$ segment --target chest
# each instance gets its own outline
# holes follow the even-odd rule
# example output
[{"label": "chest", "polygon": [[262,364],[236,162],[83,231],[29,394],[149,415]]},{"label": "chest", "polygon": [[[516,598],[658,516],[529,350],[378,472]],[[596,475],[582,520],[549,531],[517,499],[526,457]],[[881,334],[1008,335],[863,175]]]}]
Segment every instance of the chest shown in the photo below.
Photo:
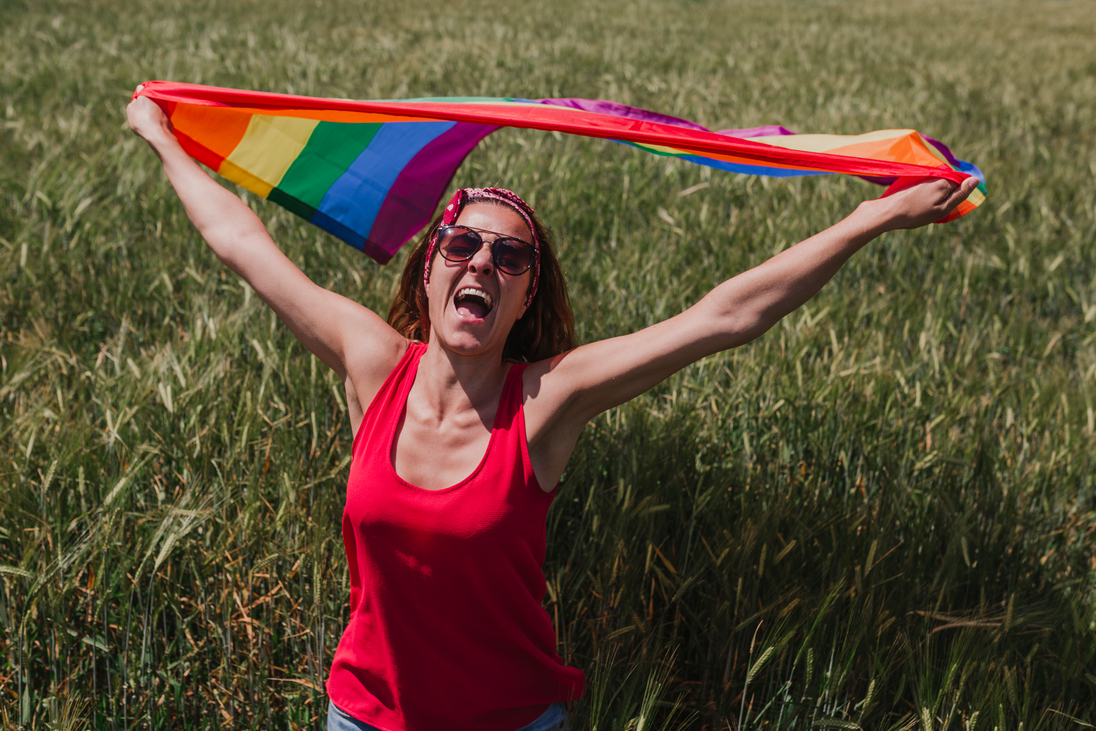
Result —
[{"label": "chest", "polygon": [[434,418],[416,405],[413,398],[409,398],[407,407],[396,427],[390,458],[398,476],[413,485],[428,490],[439,490],[458,484],[470,475],[480,466],[490,446],[495,410],[488,414],[472,412],[441,420]]},{"label": "chest", "polygon": [[451,550],[465,556],[477,544],[494,551],[511,540],[523,541],[542,532],[547,502],[552,500],[528,481],[531,476],[517,430],[509,423],[495,424],[492,431],[482,421],[493,421],[494,413],[468,423],[440,425],[423,419],[410,402],[399,422],[387,426],[367,420],[363,426],[368,430],[356,445],[348,487],[345,517],[361,536],[393,547],[401,556],[443,554]]}]

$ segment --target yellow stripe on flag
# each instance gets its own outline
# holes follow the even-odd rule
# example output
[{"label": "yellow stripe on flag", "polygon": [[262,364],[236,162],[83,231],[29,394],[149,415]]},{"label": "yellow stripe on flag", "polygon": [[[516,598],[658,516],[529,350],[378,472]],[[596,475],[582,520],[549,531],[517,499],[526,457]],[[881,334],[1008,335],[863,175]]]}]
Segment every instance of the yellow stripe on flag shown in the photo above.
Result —
[{"label": "yellow stripe on flag", "polygon": [[222,162],[220,167],[217,171],[221,176],[264,198],[268,197],[274,186],[260,179],[226,159]]},{"label": "yellow stripe on flag", "polygon": [[[256,114],[252,118],[242,139],[222,166],[221,174],[265,198],[281,179],[308,142],[309,137],[319,122],[315,120],[289,117],[275,117]],[[226,174],[227,163],[231,165],[236,176]]]},{"label": "yellow stripe on flag", "polygon": [[906,129],[881,130],[858,135],[808,134],[767,136],[750,138],[749,141],[758,142],[792,150],[821,153],[827,153],[839,148],[847,148],[858,144],[871,143],[905,137],[914,131]]}]

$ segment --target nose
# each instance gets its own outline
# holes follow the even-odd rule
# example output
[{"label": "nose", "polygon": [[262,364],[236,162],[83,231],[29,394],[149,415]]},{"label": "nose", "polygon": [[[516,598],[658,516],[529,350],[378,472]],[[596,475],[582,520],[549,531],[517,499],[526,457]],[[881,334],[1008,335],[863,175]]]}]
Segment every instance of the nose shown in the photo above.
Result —
[{"label": "nose", "polygon": [[494,271],[493,250],[493,240],[489,241],[484,239],[480,247],[470,260],[468,265],[470,270],[488,276]]}]

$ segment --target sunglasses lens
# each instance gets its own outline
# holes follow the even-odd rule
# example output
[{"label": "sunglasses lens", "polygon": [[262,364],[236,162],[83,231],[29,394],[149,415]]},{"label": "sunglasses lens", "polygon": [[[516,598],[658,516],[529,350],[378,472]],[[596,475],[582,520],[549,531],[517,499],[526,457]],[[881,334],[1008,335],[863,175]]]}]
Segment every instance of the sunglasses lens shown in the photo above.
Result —
[{"label": "sunglasses lens", "polygon": [[443,257],[451,261],[462,261],[472,258],[482,245],[482,239],[479,234],[474,231],[458,227],[449,227],[443,230],[438,244]]},{"label": "sunglasses lens", "polygon": [[495,241],[493,245],[493,255],[496,266],[505,273],[516,275],[523,273],[530,268],[534,251],[533,247],[519,240],[507,238],[503,238]]}]

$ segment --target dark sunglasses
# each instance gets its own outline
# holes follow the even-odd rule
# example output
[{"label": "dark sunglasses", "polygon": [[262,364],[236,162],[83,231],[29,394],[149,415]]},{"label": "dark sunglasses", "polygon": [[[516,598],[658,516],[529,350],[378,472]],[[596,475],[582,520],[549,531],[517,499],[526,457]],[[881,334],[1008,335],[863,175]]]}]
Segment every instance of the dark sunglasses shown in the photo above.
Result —
[{"label": "dark sunglasses", "polygon": [[[538,252],[535,246],[518,238],[502,235],[498,235],[491,243],[491,249],[494,266],[508,275],[515,276],[522,274],[530,269],[535,261]],[[462,262],[471,259],[481,248],[484,242],[481,233],[495,233],[458,225],[440,226],[437,235],[437,246],[443,258],[451,262]]]}]

